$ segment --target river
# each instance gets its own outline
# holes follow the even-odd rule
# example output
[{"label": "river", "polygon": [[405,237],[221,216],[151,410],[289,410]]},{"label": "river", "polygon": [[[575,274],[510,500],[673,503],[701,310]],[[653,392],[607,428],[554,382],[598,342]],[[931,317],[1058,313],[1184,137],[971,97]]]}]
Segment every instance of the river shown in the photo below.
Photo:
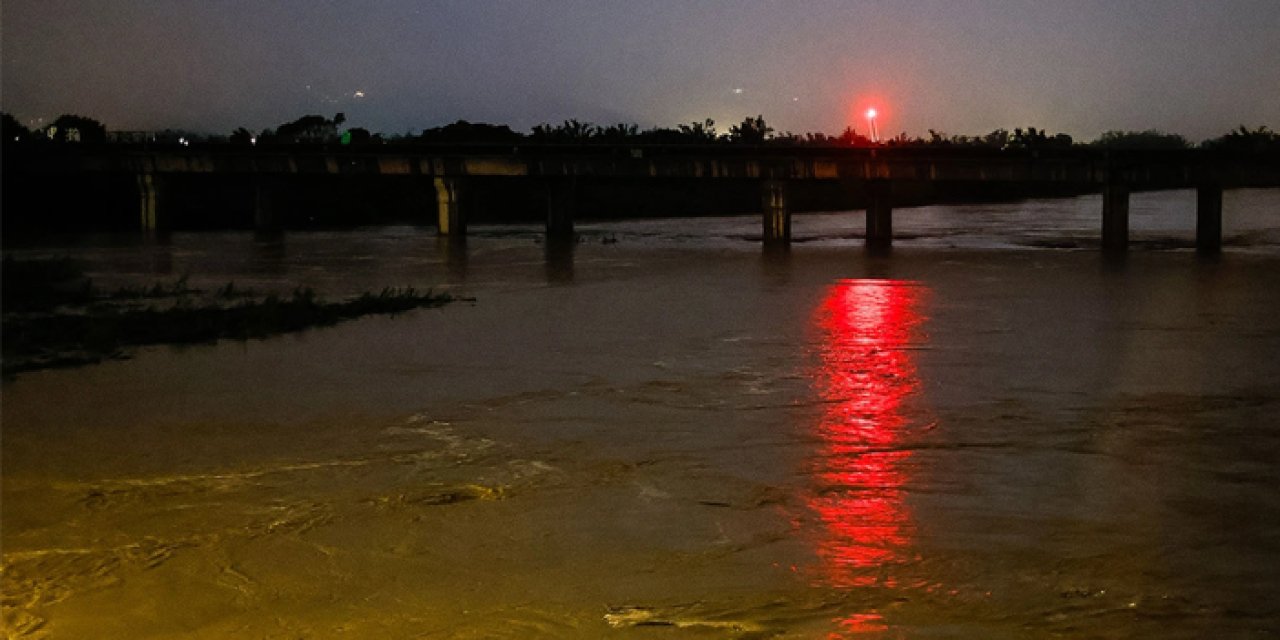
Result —
[{"label": "river", "polygon": [[536,227],[476,227],[463,248],[409,226],[288,234],[177,233],[162,241],[97,236],[11,250],[19,257],[74,255],[102,287],[188,278],[189,286],[287,291],[303,284],[333,298],[388,286],[447,289],[475,300],[270,339],[139,349],[130,360],[22,374],[3,383],[3,496],[4,620],[11,638],[790,638],[1261,637],[1280,629],[1280,357],[1280,190],[1226,192],[1224,255],[1206,260],[1193,253],[1194,192],[1135,193],[1132,208],[1134,249],[1120,259],[1097,252],[1099,197],[899,210],[894,251],[876,256],[861,249],[861,212],[799,215],[789,252],[761,251],[757,216],[580,224],[580,243],[547,246]]}]

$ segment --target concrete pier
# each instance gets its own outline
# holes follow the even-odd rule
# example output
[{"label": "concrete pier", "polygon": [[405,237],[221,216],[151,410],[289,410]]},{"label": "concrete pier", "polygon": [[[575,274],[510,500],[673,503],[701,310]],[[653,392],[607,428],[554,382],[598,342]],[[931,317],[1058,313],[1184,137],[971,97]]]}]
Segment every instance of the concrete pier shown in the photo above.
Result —
[{"label": "concrete pier", "polygon": [[1130,189],[1128,185],[1119,183],[1109,183],[1103,186],[1102,197],[1102,249],[1110,251],[1125,251],[1128,247],[1129,212],[1129,201]]},{"label": "concrete pier", "polygon": [[550,180],[547,184],[548,204],[548,210],[546,224],[546,232],[549,237],[565,238],[574,236],[574,217],[576,206],[576,192],[577,186],[575,179]]},{"label": "concrete pier", "polygon": [[557,235],[549,235],[544,242],[545,276],[548,284],[567,284],[574,282],[574,258],[578,243],[571,236]]},{"label": "concrete pier", "polygon": [[466,222],[461,205],[461,180],[454,178],[444,178],[438,177],[434,179],[437,207],[438,234],[444,236],[451,236],[459,238],[465,237],[466,231]]},{"label": "concrete pier", "polygon": [[1197,188],[1196,231],[1196,247],[1198,252],[1205,254],[1215,254],[1221,252],[1222,244],[1222,204],[1223,190],[1220,185],[1202,185]]},{"label": "concrete pier", "polygon": [[141,231],[148,234],[156,232],[159,228],[158,205],[160,198],[159,190],[160,181],[156,175],[148,172],[136,174],[136,180],[139,203],[139,221]]},{"label": "concrete pier", "polygon": [[867,248],[882,249],[892,246],[892,211],[891,184],[888,180],[876,179],[867,182],[866,235]]},{"label": "concrete pier", "polygon": [[791,234],[791,217],[788,205],[787,182],[780,180],[766,180],[761,183],[762,217],[762,235],[765,245],[784,245],[790,242]]}]

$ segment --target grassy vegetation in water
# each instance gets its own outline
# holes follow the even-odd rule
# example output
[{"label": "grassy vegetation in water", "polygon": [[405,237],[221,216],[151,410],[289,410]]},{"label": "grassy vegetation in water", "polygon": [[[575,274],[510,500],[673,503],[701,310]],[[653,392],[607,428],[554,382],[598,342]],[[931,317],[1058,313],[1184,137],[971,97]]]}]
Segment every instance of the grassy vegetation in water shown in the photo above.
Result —
[{"label": "grassy vegetation in water", "polygon": [[[120,290],[113,293],[98,292],[70,260],[17,261],[5,258],[3,278],[3,370],[6,375],[35,369],[91,363],[110,358],[127,357],[127,348],[146,345],[207,343],[226,338],[237,339],[259,338],[328,325],[370,314],[393,314],[419,308],[443,305],[455,299],[447,293],[419,292],[411,288],[391,288],[332,303],[319,298],[312,289],[299,287],[289,296],[257,296],[231,283],[217,290],[212,301],[195,296],[198,291],[187,288],[185,276],[172,285]],[[128,300],[168,298],[169,302],[139,308],[121,303]]]}]

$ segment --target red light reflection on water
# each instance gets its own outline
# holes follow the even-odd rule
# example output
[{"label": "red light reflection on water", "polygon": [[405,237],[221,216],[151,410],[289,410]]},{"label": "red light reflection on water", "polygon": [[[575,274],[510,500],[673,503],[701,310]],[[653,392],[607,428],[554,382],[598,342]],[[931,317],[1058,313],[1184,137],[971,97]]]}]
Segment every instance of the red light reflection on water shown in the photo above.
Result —
[{"label": "red light reflection on water", "polygon": [[863,613],[850,615],[839,621],[840,632],[830,634],[830,640],[835,640],[852,635],[878,634],[888,630],[888,626],[884,621],[883,617],[876,613]]},{"label": "red light reflection on water", "polygon": [[[839,588],[897,585],[891,565],[908,557],[914,527],[904,500],[905,464],[911,453],[899,447],[906,419],[900,411],[904,400],[918,389],[919,383],[910,349],[921,321],[917,306],[924,288],[909,282],[886,280],[850,280],[833,286],[814,316],[822,337],[816,386],[827,407],[816,429],[821,445],[814,468],[817,489],[807,503],[822,524],[816,551],[822,564],[814,579],[818,584]],[[875,614],[860,614],[847,621],[852,628],[876,628],[878,624]]]}]

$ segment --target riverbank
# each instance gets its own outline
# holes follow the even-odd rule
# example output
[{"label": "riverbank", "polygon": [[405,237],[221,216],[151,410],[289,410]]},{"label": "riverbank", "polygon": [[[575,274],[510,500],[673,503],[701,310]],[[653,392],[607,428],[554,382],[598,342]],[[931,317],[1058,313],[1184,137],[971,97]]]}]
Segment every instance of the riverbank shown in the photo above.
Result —
[{"label": "riverbank", "polygon": [[449,293],[418,292],[412,288],[388,288],[337,301],[325,301],[310,288],[298,287],[286,295],[237,289],[233,281],[214,291],[188,288],[185,276],[167,284],[155,283],[106,291],[97,288],[75,261],[65,258],[24,261],[5,258],[3,274],[3,374],[8,377],[19,372],[96,363],[108,359],[127,359],[132,348],[149,345],[210,343],[223,339],[248,340],[332,325],[363,316],[379,314],[393,315],[420,308],[440,306],[456,300]]}]

